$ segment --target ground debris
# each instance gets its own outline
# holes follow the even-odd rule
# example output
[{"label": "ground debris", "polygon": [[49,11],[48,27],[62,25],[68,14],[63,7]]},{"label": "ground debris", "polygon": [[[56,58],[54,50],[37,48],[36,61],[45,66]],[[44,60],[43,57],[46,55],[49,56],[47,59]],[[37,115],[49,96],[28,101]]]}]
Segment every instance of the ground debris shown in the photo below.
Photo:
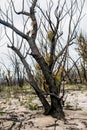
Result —
[{"label": "ground debris", "polygon": [[[87,95],[86,97],[87,93],[86,92],[76,91],[73,92],[70,92],[68,98],[67,96],[65,107],[67,107],[67,109],[64,109],[64,110],[66,117],[66,123],[63,122],[65,121],[57,120],[56,120],[50,116],[47,116],[43,115],[43,110],[41,104],[39,104],[38,98],[35,97],[35,102],[33,99],[33,103],[37,103],[38,106],[41,106],[41,109],[33,110],[32,111],[28,108],[25,107],[25,105],[23,106],[20,105],[20,100],[16,99],[17,98],[12,98],[11,101],[7,100],[8,102],[7,104],[4,97],[0,97],[0,130],[35,130],[87,130]],[[69,109],[69,106],[72,106],[72,109]],[[24,101],[25,98],[26,97],[22,97]],[[82,109],[77,109],[80,108]]]}]

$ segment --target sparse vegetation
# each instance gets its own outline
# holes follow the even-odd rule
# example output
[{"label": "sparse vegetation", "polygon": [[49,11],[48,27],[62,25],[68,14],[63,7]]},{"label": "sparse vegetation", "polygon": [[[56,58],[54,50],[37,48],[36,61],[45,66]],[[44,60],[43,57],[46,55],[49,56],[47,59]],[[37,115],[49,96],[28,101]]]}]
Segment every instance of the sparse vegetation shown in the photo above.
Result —
[{"label": "sparse vegetation", "polygon": [[27,104],[27,107],[31,110],[38,110],[38,105],[36,104],[29,104],[31,103]]},{"label": "sparse vegetation", "polygon": [[2,116],[4,114],[3,109],[5,108],[0,107],[0,116]]},{"label": "sparse vegetation", "polygon": [[70,102],[66,102],[65,109],[71,110],[73,106],[69,104],[71,103]]},{"label": "sparse vegetation", "polygon": [[[38,126],[38,130],[45,127],[43,128],[48,130],[51,126],[54,129],[59,129],[61,127],[61,123],[62,123],[62,127],[66,130],[65,128],[70,129],[71,125],[72,127],[73,125],[76,130],[76,126],[80,127],[79,126],[79,123],[78,123],[77,122],[77,118],[81,125],[81,123],[83,120],[84,122],[83,115],[86,116],[86,112],[84,111],[83,110],[82,106],[81,107],[78,103],[78,101],[80,104],[81,99],[79,100],[80,94],[82,99],[83,95],[86,98],[87,93],[85,91],[81,90],[76,91],[78,90],[73,89],[72,85],[70,86],[68,86],[68,93],[66,101],[65,100],[64,110],[66,114],[66,118],[68,122],[70,122],[70,126],[68,123],[63,124],[65,123],[61,121],[60,121],[56,119],[56,120],[52,118],[50,120],[50,115],[48,118],[44,116],[44,117],[42,116],[43,110],[43,109],[39,107],[43,107],[40,103],[37,96],[36,97],[35,93],[32,93],[32,89],[27,86],[27,87],[20,89],[20,87],[17,94],[17,90],[18,88],[16,85],[15,89],[12,89],[12,92],[10,96],[7,94],[9,92],[7,88],[2,90],[5,90],[5,92],[4,91],[0,93],[0,102],[1,100],[0,109],[0,122],[2,122],[1,126],[0,127],[5,128],[11,127],[5,124],[6,122],[10,124],[10,122],[15,122],[14,127],[13,125],[14,130],[16,125],[16,129],[19,128],[18,123],[18,122],[16,123],[17,119],[19,122],[19,118],[21,120],[22,118],[22,126],[21,126],[24,130],[24,127],[30,130],[32,125],[32,130],[35,126],[37,122],[38,123],[37,128]],[[46,124],[45,126],[41,125],[40,122],[41,120],[41,123],[43,119],[43,124],[47,123]],[[79,117],[82,114],[77,114],[83,112],[82,116],[80,119]],[[4,95],[1,94],[4,93],[5,93],[6,96],[4,99]],[[81,104],[82,105],[82,103],[84,103],[86,102],[82,100]],[[15,96],[16,95],[20,98],[15,98]],[[49,95],[48,98],[47,96],[48,100],[49,100]],[[74,123],[77,123],[75,126]],[[82,130],[86,129],[83,127],[83,129]],[[36,121],[35,123],[34,125],[34,121]],[[26,125],[24,124],[28,124],[28,126]],[[39,124],[40,126],[40,128],[39,129]],[[76,115],[78,115],[78,117],[77,117]],[[56,124],[54,123],[55,121],[56,123]],[[73,124],[71,122],[74,122]],[[75,84],[74,87],[75,89]],[[70,88],[71,86],[71,90]],[[16,90],[16,94],[15,92]],[[51,121],[52,119],[52,123]],[[83,87],[84,89],[84,86]],[[85,118],[86,120],[86,117]]]}]

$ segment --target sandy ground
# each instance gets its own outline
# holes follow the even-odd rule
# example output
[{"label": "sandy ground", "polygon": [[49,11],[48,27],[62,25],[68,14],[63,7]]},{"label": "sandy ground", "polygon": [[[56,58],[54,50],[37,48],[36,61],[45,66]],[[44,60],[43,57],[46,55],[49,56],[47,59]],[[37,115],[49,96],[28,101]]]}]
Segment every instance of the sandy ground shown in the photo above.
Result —
[{"label": "sandy ground", "polygon": [[[16,98],[12,97],[8,99],[5,99],[1,94],[0,97],[0,130],[87,130],[87,91],[70,91],[72,92],[68,92],[68,95],[65,104],[64,110],[66,117],[66,122],[59,120],[56,119],[51,117],[52,116],[44,116],[43,113],[43,109],[35,110],[32,111],[25,107],[22,103],[22,105],[20,105],[21,96],[20,98]],[[37,98],[36,98],[32,100],[33,105],[34,104],[36,103],[40,106],[41,105]]]}]

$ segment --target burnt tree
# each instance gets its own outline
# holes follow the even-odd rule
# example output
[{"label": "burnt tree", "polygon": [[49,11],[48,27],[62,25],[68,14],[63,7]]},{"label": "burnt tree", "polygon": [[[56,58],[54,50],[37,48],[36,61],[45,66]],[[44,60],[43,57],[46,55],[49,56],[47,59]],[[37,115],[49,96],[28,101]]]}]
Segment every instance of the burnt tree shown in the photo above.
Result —
[{"label": "burnt tree", "polygon": [[[62,4],[59,0],[55,8],[54,4],[52,0],[50,0],[48,5],[49,5],[47,10],[45,11],[39,6],[38,1],[39,0],[33,0],[30,7],[30,11],[25,11],[24,2],[24,0],[23,1],[22,6],[22,10],[19,12],[16,11],[15,6],[13,1],[11,0],[10,4],[9,5],[11,11],[10,19],[9,16],[9,10],[6,11],[6,15],[1,9],[0,12],[1,13],[0,20],[0,24],[4,25],[5,27],[5,31],[6,35],[10,41],[10,44],[7,46],[10,48],[18,55],[26,70],[29,84],[32,86],[40,100],[43,105],[45,112],[43,112],[47,115],[51,115],[59,119],[65,117],[63,110],[63,105],[62,103],[64,95],[64,88],[61,87],[61,83],[63,79],[64,68],[66,63],[68,49],[73,43],[73,42],[77,35],[77,31],[76,30],[81,19],[82,11],[84,4],[85,3],[81,1],[80,7],[78,9],[78,4],[77,0],[74,0],[70,1],[70,5],[67,4],[66,0],[62,1]],[[31,71],[31,69],[28,61],[26,60],[28,55],[32,56],[32,57],[38,64],[39,65],[49,89],[48,95],[49,94],[50,95],[51,103],[48,102],[37,83]],[[25,27],[21,31],[15,26],[15,22],[13,16],[13,12],[18,16],[22,15],[23,17],[24,22],[23,26]],[[13,38],[13,35],[15,35],[15,33],[21,37],[22,38],[21,42],[22,41],[20,45],[15,45],[15,38]],[[29,31],[25,32],[27,24],[27,23],[30,18],[32,22],[32,30],[27,30]],[[67,20],[67,25],[66,23],[67,29],[67,33],[62,31],[63,27],[61,30],[61,23],[65,24],[64,22],[66,18]],[[6,27],[11,29],[12,30],[12,41],[10,40],[10,36],[8,35],[6,31]],[[58,84],[56,77],[57,74],[62,67],[60,82]],[[27,41],[26,46],[27,44],[26,54],[25,54],[20,51],[24,49],[22,48],[25,47],[25,41]],[[60,39],[62,38],[64,33],[66,33],[67,34],[66,39],[64,42]],[[38,10],[42,16],[41,18],[39,16],[37,20],[36,14]],[[46,60],[45,57],[48,53],[49,57],[49,64]],[[50,39],[47,39],[47,36],[43,35],[49,33],[49,31],[51,32],[49,36]],[[75,22],[74,20],[76,12],[77,10],[78,16]],[[43,38],[37,41],[37,38],[40,34],[40,39],[41,37]],[[38,20],[40,18],[40,21],[38,25]],[[25,20],[24,17],[28,17]],[[45,19],[43,21],[42,18],[43,18]],[[54,17],[54,21],[52,20]],[[54,12],[51,11],[54,10]],[[59,93],[63,92],[62,93],[62,94]],[[53,16],[51,15],[54,14]],[[67,18],[68,15],[68,20]]]}]

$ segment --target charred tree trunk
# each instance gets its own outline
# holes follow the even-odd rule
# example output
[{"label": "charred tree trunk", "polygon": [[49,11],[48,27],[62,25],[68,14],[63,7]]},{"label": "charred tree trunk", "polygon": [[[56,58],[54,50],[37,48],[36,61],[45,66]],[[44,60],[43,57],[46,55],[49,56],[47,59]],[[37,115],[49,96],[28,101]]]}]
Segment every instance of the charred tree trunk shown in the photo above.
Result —
[{"label": "charred tree trunk", "polygon": [[62,99],[58,98],[54,97],[56,96],[51,96],[51,105],[50,114],[54,117],[58,119],[64,119],[65,117],[63,110],[62,101]]},{"label": "charred tree trunk", "polygon": [[23,56],[19,50],[13,46],[7,46],[10,48],[18,55],[26,70],[28,78],[29,84],[32,86],[40,100],[43,105],[44,109],[45,112],[43,113],[47,115],[48,114],[50,110],[50,106],[48,102],[43,94],[39,88],[36,81],[34,79],[32,73],[31,75],[31,71],[28,64]]},{"label": "charred tree trunk", "polygon": [[55,86],[49,87],[50,91],[49,93],[51,101],[51,107],[49,113],[49,115],[51,115],[56,118],[59,119],[65,119],[65,117],[63,109],[63,98],[61,97],[59,97],[59,93],[60,95],[59,91],[58,86],[54,85]]}]

